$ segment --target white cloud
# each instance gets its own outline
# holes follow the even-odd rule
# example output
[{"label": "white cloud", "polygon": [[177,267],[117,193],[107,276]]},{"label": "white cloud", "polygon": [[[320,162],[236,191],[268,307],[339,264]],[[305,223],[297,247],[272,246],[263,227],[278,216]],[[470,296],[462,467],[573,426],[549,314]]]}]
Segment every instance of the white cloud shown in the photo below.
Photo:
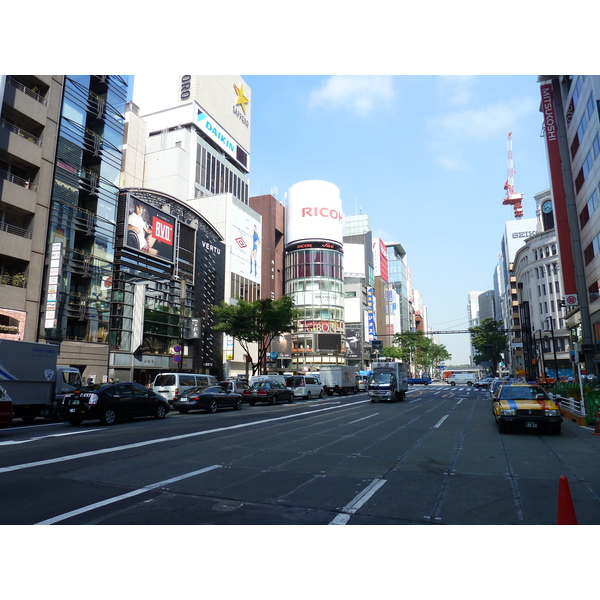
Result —
[{"label": "white cloud", "polygon": [[312,109],[320,107],[349,109],[361,113],[366,113],[371,111],[379,104],[389,105],[394,96],[393,85],[393,77],[389,76],[333,76],[326,80],[320,88],[312,91],[309,100],[309,105]]},{"label": "white cloud", "polygon": [[446,137],[452,139],[458,139],[483,140],[499,136],[505,136],[507,132],[513,130],[517,121],[523,116],[537,109],[540,100],[532,97],[523,97],[495,103],[487,106],[468,110],[454,112],[429,119],[429,127],[437,133],[436,137]]},{"label": "white cloud", "polygon": [[477,79],[475,76],[463,75],[458,76],[441,76],[437,78],[437,83],[438,93],[446,105],[448,104],[458,106],[467,104],[473,100],[474,96],[474,90]]}]

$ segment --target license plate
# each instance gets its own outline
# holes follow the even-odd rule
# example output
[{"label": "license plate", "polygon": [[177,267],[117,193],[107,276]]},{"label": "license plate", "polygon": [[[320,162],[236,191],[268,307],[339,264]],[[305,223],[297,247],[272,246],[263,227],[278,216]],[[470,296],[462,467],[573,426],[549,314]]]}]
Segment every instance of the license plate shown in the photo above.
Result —
[{"label": "license plate", "polygon": [[526,422],[526,427],[531,428],[537,428],[537,422]]}]

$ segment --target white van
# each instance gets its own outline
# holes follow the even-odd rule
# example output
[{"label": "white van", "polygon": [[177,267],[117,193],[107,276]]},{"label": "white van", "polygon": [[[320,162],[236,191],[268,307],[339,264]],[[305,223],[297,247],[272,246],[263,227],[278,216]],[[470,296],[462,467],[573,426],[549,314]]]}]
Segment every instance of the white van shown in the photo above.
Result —
[{"label": "white van", "polygon": [[255,382],[264,381],[275,380],[285,385],[287,377],[282,375],[278,375],[263,375],[251,376],[249,383],[251,387]]},{"label": "white van", "polygon": [[287,387],[292,389],[295,397],[300,397],[308,399],[315,397],[322,398],[324,394],[323,387],[319,379],[315,376],[296,376],[288,377],[285,384]]},{"label": "white van", "polygon": [[478,381],[478,377],[476,373],[465,372],[463,373],[457,372],[450,375],[446,380],[451,386],[455,386],[457,384],[466,384],[471,387],[474,383],[474,382]]},{"label": "white van", "polygon": [[152,390],[156,393],[166,398],[171,406],[175,395],[182,393],[194,387],[203,386],[216,386],[219,384],[217,378],[213,375],[181,373],[161,373],[156,376],[152,385]]}]

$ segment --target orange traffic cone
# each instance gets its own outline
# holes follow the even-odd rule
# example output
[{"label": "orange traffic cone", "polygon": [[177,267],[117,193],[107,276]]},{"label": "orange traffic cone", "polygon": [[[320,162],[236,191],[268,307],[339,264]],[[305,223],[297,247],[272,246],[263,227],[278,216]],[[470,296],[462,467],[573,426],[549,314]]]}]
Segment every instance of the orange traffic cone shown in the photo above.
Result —
[{"label": "orange traffic cone", "polygon": [[567,478],[562,475],[559,479],[558,513],[557,514],[557,525],[576,525],[578,524],[573,503]]}]

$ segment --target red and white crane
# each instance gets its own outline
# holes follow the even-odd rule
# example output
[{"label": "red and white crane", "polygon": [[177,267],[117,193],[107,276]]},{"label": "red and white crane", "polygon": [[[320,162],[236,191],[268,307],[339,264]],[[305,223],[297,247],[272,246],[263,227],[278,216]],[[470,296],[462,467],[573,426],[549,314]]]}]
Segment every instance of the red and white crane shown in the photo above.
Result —
[{"label": "red and white crane", "polygon": [[507,146],[508,162],[508,175],[507,180],[504,185],[504,189],[506,192],[506,196],[503,201],[503,205],[513,205],[514,213],[515,218],[520,219],[523,215],[522,201],[524,197],[524,194],[515,193],[514,188],[514,174],[515,172],[513,163],[512,140],[512,132],[508,132]]}]

